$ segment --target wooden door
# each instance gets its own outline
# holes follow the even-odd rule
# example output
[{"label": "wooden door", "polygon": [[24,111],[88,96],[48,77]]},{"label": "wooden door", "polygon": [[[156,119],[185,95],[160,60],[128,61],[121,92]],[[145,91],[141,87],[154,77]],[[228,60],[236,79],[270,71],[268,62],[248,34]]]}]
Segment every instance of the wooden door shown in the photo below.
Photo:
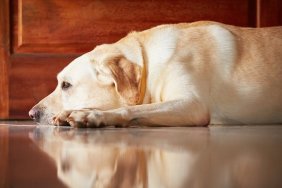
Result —
[{"label": "wooden door", "polygon": [[212,20],[240,26],[250,26],[254,27],[276,25],[281,24],[282,10],[281,1],[277,0],[163,0],[87,0],[80,1],[59,0],[0,0],[0,101],[0,118],[28,118],[27,113],[30,108],[54,89],[56,84],[56,74],[74,58],[93,49],[96,45],[113,42],[126,35],[131,30],[141,30],[164,23],[190,22],[200,20]]}]

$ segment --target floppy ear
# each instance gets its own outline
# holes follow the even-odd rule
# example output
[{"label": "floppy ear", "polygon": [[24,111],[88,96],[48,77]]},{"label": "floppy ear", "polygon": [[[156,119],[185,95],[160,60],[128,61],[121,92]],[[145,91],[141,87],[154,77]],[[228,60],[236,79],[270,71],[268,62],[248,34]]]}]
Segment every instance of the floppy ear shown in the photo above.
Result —
[{"label": "floppy ear", "polygon": [[[146,86],[146,68],[143,62],[143,55],[142,48],[138,40],[134,36],[134,32],[127,37],[121,40],[123,42],[119,42],[113,45],[104,45],[97,47],[90,53],[91,57],[91,61],[97,76],[98,80],[105,84],[112,84],[114,81],[115,87],[117,92],[123,100],[125,104],[130,105],[140,104],[142,101],[145,94]],[[95,61],[95,57],[100,57],[99,60]],[[145,67],[139,66],[141,65]]]},{"label": "floppy ear", "polygon": [[108,67],[111,71],[114,81],[116,89],[118,93],[125,102],[129,105],[134,105],[138,103],[140,99],[141,95],[140,90],[141,90],[141,86],[142,68],[138,65],[130,61],[123,56],[118,56],[120,57],[114,58],[107,63]]}]

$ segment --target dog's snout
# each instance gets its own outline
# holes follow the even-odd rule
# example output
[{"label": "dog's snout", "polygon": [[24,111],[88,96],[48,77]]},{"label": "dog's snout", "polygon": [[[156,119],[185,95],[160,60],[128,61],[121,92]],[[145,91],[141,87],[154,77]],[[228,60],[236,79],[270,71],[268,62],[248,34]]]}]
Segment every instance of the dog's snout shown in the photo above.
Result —
[{"label": "dog's snout", "polygon": [[31,118],[37,122],[39,122],[40,118],[40,110],[38,108],[34,107],[29,111],[29,114],[30,118]]}]

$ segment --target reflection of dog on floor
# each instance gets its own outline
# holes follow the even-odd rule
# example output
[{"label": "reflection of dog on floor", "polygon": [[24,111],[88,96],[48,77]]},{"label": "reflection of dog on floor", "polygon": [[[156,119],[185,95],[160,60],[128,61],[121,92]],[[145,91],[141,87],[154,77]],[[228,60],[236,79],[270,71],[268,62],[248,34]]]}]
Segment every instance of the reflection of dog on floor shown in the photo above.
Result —
[{"label": "reflection of dog on floor", "polygon": [[282,123],[282,27],[262,28],[255,29],[238,27],[212,22],[196,22],[189,24],[163,25],[141,32],[133,32],[124,38],[113,44],[102,45],[76,59],[57,75],[58,85],[54,92],[33,107],[29,114],[32,118],[41,123],[52,123],[52,116],[54,125],[64,125],[69,124],[76,127],[96,127],[108,125],[123,126],[128,126],[132,123],[136,124],[174,126],[196,125],[201,126],[220,123],[229,124],[243,124]]},{"label": "reflection of dog on floor", "polygon": [[48,154],[56,162],[58,178],[70,187],[123,187],[127,188],[144,187],[150,188],[161,187],[171,188],[204,187],[216,188],[221,187],[246,187],[250,188],[281,187],[282,183],[280,177],[282,170],[280,161],[282,156],[275,149],[271,150],[269,146],[276,148],[281,145],[278,143],[269,143],[256,134],[245,134],[234,136],[236,129],[229,133],[204,129],[199,131],[172,130],[167,132],[162,132],[162,130],[154,131],[150,129],[139,132],[132,130],[110,131],[110,130],[90,132],[79,132],[68,129],[65,131],[58,131],[52,127],[48,127],[37,132],[32,137],[42,150]]},{"label": "reflection of dog on floor", "polygon": [[[46,130],[40,133],[37,132],[33,139],[40,147],[40,148],[56,161],[58,178],[69,187],[91,187],[100,188],[105,187],[109,188],[116,187],[124,188],[159,187],[168,187],[178,188],[183,187],[187,179],[192,172],[192,168],[196,158],[193,153],[180,147],[174,148],[166,142],[157,141],[159,135],[153,135],[153,140],[143,140],[145,134],[137,135],[126,132],[120,132],[117,134],[113,134],[105,132],[91,132],[94,134],[80,134],[71,131],[57,131],[53,132],[54,129]],[[195,142],[194,147],[200,146],[201,142]],[[181,142],[175,140],[176,144]]]}]

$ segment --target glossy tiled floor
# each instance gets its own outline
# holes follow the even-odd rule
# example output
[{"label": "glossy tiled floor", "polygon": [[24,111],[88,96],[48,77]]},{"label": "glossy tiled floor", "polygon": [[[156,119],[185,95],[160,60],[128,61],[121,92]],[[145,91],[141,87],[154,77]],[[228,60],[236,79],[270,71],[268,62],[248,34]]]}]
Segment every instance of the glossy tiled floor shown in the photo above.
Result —
[{"label": "glossy tiled floor", "polygon": [[67,127],[37,126],[30,122],[0,122],[0,187],[122,187],[147,187],[154,188],[165,187],[169,188],[192,187],[200,188],[243,187],[249,188],[282,187],[282,126],[253,126],[231,127],[189,128],[141,128],[119,129],[110,128],[106,129],[74,129]]}]

